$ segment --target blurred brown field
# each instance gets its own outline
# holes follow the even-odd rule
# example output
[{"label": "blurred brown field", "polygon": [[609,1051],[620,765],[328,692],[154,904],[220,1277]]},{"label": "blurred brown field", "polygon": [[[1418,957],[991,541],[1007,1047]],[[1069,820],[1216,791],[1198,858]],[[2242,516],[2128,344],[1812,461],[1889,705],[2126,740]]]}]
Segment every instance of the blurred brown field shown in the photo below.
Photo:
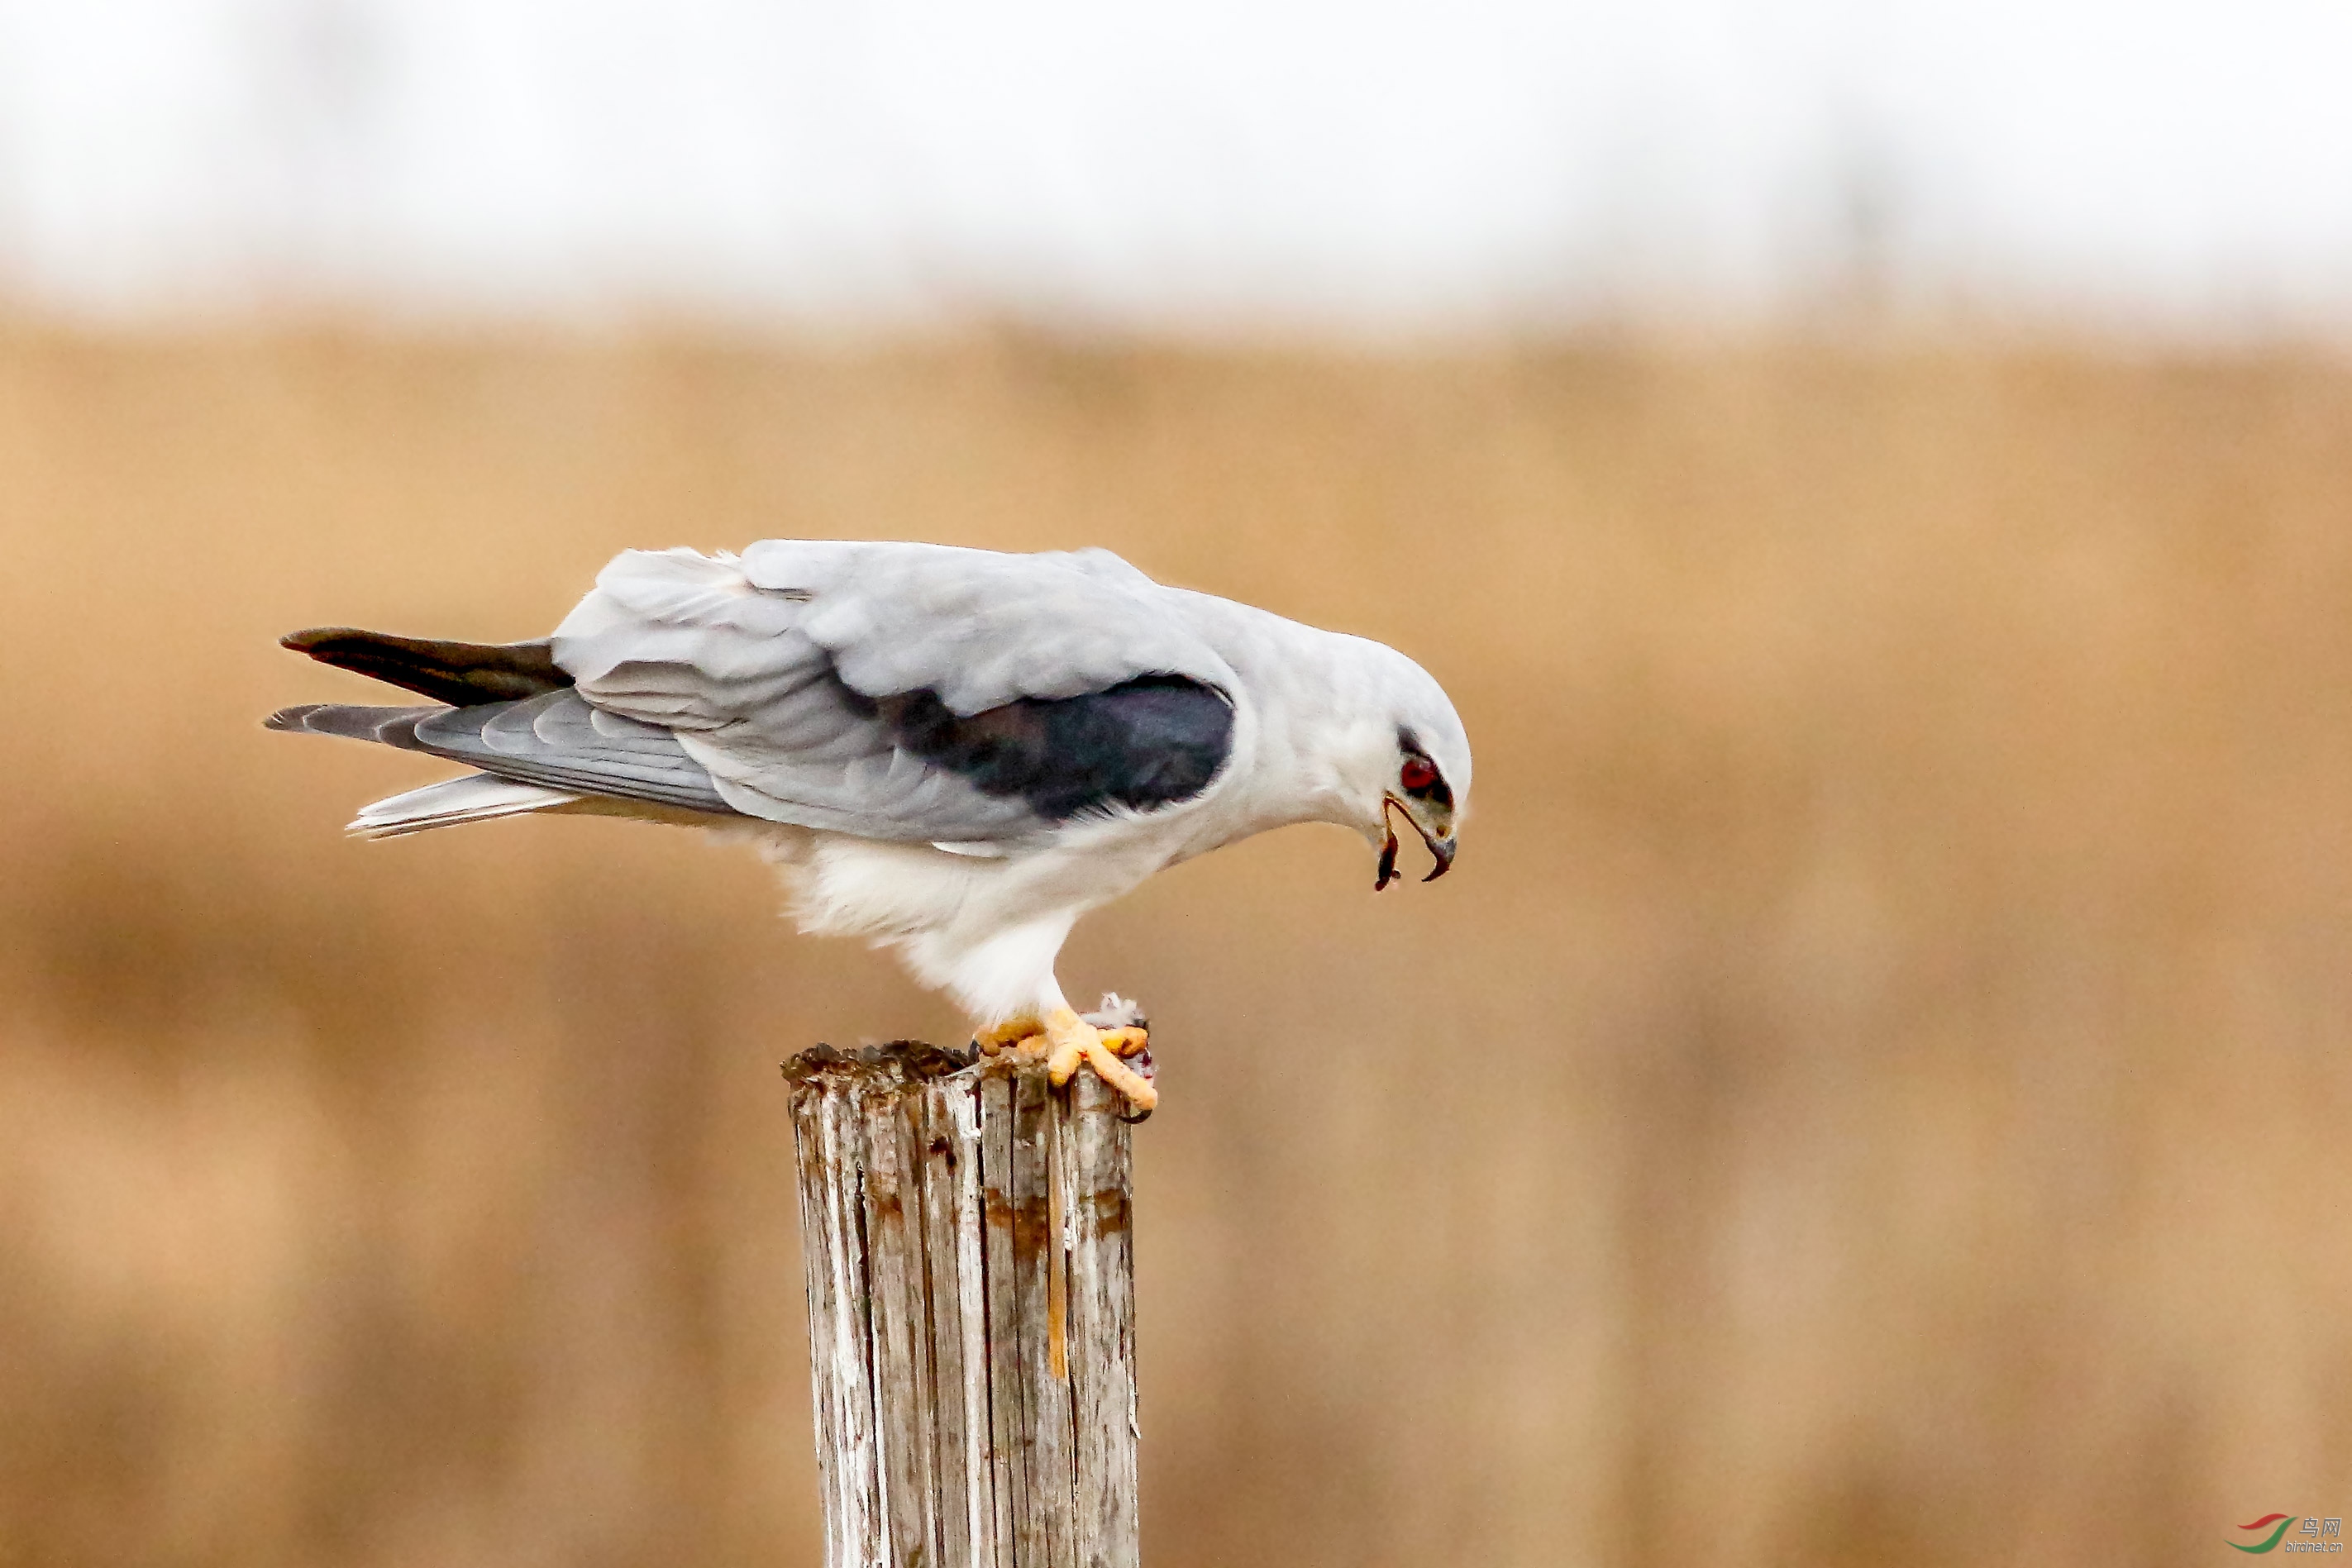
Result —
[{"label": "blurred brown field", "polygon": [[263,711],[363,689],[274,648],[278,632],[324,622],[497,640],[543,632],[617,548],[793,535],[915,537],[1015,549],[1106,544],[1156,574],[1406,646],[1456,693],[1479,755],[1474,813],[1455,876],[1372,899],[1370,852],[1340,833],[1282,833],[1177,870],[1081,927],[1063,977],[1150,1004],[1168,1108],[1138,1135],[1146,1542],[1159,1565],[2206,1563],[2263,1512],[2352,1514],[2352,370],[2291,352],[2195,361],[2011,347],[1589,343],[1385,357],[1079,345],[1018,332],[891,350],[671,336],[439,340],[339,332],[113,338],[19,326],[0,332],[0,646],[11,720],[0,789],[0,1565],[813,1564],[815,1500],[781,1058],[810,1041],[953,1035],[957,1020],[874,954],[791,936],[762,868],[672,831],[583,820],[507,823],[377,846],[340,836],[354,806],[444,771],[414,757],[262,733]]}]

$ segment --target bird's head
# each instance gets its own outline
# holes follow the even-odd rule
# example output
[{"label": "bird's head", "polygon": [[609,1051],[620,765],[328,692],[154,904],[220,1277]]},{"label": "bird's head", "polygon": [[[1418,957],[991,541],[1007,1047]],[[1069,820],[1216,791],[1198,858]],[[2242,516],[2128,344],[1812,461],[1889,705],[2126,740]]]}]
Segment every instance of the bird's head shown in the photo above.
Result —
[{"label": "bird's head", "polygon": [[1466,733],[1449,699],[1433,677],[1403,655],[1378,644],[1380,673],[1360,715],[1348,726],[1343,791],[1349,818],[1379,852],[1376,892],[1396,880],[1400,842],[1394,823],[1399,816],[1419,835],[1435,862],[1423,881],[1433,881],[1451,868],[1456,852],[1458,826],[1466,811],[1472,762]]},{"label": "bird's head", "polygon": [[1422,839],[1433,858],[1433,867],[1423,881],[1433,881],[1450,869],[1457,851],[1456,825],[1462,811],[1446,771],[1434,758],[1417,729],[1400,726],[1393,778],[1383,791],[1381,810],[1382,821],[1375,892],[1382,890],[1398,876],[1396,862],[1400,841],[1390,818],[1392,811],[1402,816]]}]

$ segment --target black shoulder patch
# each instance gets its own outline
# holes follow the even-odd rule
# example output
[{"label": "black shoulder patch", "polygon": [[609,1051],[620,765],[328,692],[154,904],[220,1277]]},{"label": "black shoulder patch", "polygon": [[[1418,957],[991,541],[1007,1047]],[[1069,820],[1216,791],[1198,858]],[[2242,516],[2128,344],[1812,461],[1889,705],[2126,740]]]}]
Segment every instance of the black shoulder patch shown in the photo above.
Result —
[{"label": "black shoulder patch", "polygon": [[1114,805],[1142,810],[1180,802],[1204,790],[1230,755],[1234,712],[1223,695],[1198,682],[1176,675],[1147,675],[1094,694],[1062,699],[1024,699],[959,719],[928,689],[880,700],[876,706],[898,744],[928,761],[962,775],[985,795],[1021,797],[1040,817],[1056,822]]}]

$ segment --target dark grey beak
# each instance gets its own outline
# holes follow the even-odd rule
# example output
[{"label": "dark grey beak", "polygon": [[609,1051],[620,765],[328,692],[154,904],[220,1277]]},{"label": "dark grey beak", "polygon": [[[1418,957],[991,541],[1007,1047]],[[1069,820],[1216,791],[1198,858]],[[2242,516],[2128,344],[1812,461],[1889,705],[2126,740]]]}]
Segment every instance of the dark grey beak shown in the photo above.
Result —
[{"label": "dark grey beak", "polygon": [[1456,852],[1456,840],[1450,836],[1441,839],[1424,838],[1424,843],[1433,858],[1433,866],[1423,879],[1424,883],[1433,882],[1448,872],[1453,864]]},{"label": "dark grey beak", "polygon": [[1386,840],[1380,855],[1375,887],[1376,892],[1381,891],[1398,877],[1396,863],[1400,842],[1387,812],[1389,807],[1395,806],[1413,827],[1433,857],[1433,866],[1423,881],[1431,883],[1450,870],[1456,854],[1456,841],[1453,836],[1434,837],[1410,810],[1391,798],[1383,804],[1383,816],[1389,824]]}]

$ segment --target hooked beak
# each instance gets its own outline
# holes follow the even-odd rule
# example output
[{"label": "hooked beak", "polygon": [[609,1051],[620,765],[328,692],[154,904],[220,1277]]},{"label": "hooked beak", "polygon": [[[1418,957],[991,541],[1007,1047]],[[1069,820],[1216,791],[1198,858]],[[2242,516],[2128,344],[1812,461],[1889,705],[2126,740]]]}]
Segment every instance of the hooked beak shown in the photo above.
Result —
[{"label": "hooked beak", "polygon": [[1392,796],[1384,796],[1382,816],[1387,833],[1379,859],[1375,892],[1381,891],[1397,878],[1396,861],[1400,844],[1390,812],[1391,806],[1403,815],[1433,857],[1433,866],[1423,882],[1433,882],[1449,871],[1456,854],[1456,840],[1450,832],[1442,834],[1433,831],[1406,803]]}]

